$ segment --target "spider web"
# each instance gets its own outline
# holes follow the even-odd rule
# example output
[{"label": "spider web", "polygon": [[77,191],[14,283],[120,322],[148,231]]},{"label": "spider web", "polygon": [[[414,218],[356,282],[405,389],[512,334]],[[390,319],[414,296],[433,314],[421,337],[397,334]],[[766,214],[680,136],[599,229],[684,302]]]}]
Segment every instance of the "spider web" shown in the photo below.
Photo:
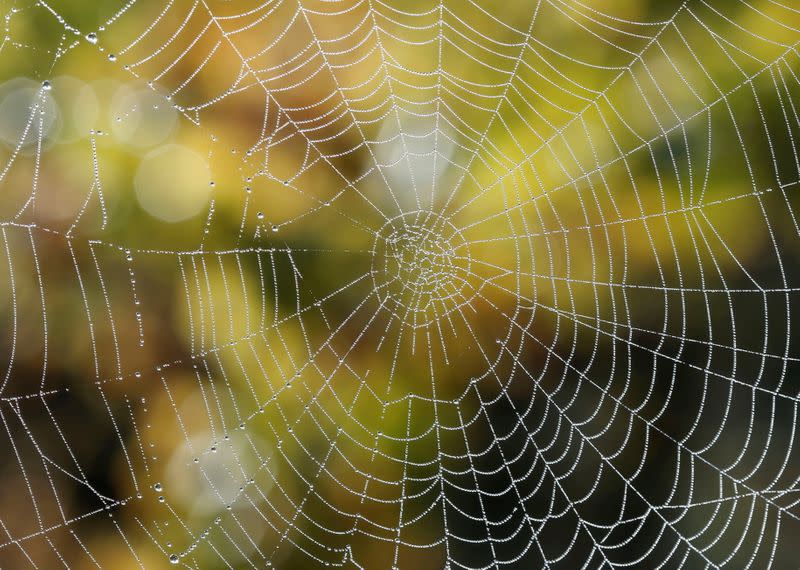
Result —
[{"label": "spider web", "polygon": [[[74,2],[6,2],[1,57],[24,59],[36,81],[4,155],[0,266],[4,334],[0,366],[4,494],[0,515],[0,562],[15,567],[314,567],[403,568],[788,567],[798,532],[798,348],[794,328],[800,231],[797,220],[800,12],[788,2],[764,0],[605,3],[573,0],[484,1],[174,0],[99,4],[100,21],[87,24]],[[122,144],[107,128],[84,130],[72,168],[86,173],[71,215],[57,223],[41,216],[51,203],[67,200],[47,167],[60,156],[50,133],[54,105],[65,88],[57,70],[86,53],[98,64],[88,74],[125,80],[180,114],[182,140],[210,165],[202,209],[176,226],[125,209],[134,184],[109,185]],[[186,206],[140,179],[140,204],[152,214]],[[25,29],[39,25],[52,44],[26,42]],[[115,119],[124,128],[135,119],[124,113]]]}]

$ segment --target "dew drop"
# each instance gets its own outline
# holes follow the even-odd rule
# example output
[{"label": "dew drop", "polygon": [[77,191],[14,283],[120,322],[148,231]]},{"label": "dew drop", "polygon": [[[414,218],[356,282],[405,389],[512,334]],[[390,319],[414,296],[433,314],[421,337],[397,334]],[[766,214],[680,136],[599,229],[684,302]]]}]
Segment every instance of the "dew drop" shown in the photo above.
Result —
[{"label": "dew drop", "polygon": [[52,85],[50,81],[49,80],[45,80],[42,84],[42,88],[46,91],[50,91],[52,89]]},{"label": "dew drop", "polygon": [[114,62],[117,60],[117,56],[114,54],[109,54],[108,57],[109,61]]},{"label": "dew drop", "polygon": [[157,492],[161,492],[163,489],[163,487],[161,483],[156,483],[153,487],[153,489]]},{"label": "dew drop", "polygon": [[88,34],[85,37],[88,42],[92,44],[96,44],[97,42],[97,37],[96,33],[92,32]]},{"label": "dew drop", "polygon": [[169,562],[172,564],[178,564],[180,560],[179,556],[176,554],[171,554],[169,557]]}]

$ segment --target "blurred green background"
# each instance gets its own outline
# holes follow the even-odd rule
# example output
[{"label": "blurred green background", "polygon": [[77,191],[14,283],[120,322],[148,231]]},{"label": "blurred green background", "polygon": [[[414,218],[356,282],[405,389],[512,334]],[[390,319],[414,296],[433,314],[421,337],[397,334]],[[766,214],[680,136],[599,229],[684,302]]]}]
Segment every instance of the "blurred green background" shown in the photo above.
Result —
[{"label": "blurred green background", "polygon": [[794,441],[797,411],[796,271],[800,241],[796,213],[800,14],[789,2],[569,1],[165,1],[0,0],[3,39],[0,45],[0,420],[0,568],[161,568],[173,563],[193,568],[450,567],[602,567],[796,567],[798,453]]}]

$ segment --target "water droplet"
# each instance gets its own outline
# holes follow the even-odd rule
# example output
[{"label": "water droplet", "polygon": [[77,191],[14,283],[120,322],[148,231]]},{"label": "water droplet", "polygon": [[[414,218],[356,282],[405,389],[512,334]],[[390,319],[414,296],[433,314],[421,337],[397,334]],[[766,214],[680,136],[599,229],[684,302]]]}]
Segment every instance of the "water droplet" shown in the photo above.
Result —
[{"label": "water droplet", "polygon": [[114,54],[109,54],[108,57],[109,61],[114,62],[117,60],[117,56]]},{"label": "water droplet", "polygon": [[85,36],[87,41],[92,44],[96,44],[97,42],[97,37],[96,33],[92,32]]},{"label": "water droplet", "polygon": [[280,226],[274,225],[272,227],[272,232],[278,232]]},{"label": "water droplet", "polygon": [[263,212],[258,212],[256,216],[258,220],[263,220],[264,218],[265,217]]},{"label": "water droplet", "polygon": [[50,91],[52,89],[52,85],[50,81],[49,80],[45,80],[42,84],[42,88],[46,91]]},{"label": "water droplet", "polygon": [[177,554],[173,554],[169,556],[169,562],[172,564],[178,564],[180,560],[179,556]]},{"label": "water droplet", "polygon": [[153,487],[153,489],[157,492],[161,492],[163,489],[163,487],[161,483],[156,483]]}]

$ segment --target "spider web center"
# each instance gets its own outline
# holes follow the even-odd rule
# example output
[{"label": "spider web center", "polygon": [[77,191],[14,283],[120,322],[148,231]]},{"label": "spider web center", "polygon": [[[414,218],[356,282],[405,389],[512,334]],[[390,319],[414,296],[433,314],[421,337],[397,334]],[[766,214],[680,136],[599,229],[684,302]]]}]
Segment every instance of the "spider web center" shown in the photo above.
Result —
[{"label": "spider web center", "polygon": [[389,220],[377,234],[372,250],[372,275],[375,289],[381,302],[403,323],[414,328],[426,327],[453,311],[463,302],[463,290],[467,282],[471,263],[467,244],[459,229],[448,220],[440,215],[429,211],[417,211],[399,215]]}]

